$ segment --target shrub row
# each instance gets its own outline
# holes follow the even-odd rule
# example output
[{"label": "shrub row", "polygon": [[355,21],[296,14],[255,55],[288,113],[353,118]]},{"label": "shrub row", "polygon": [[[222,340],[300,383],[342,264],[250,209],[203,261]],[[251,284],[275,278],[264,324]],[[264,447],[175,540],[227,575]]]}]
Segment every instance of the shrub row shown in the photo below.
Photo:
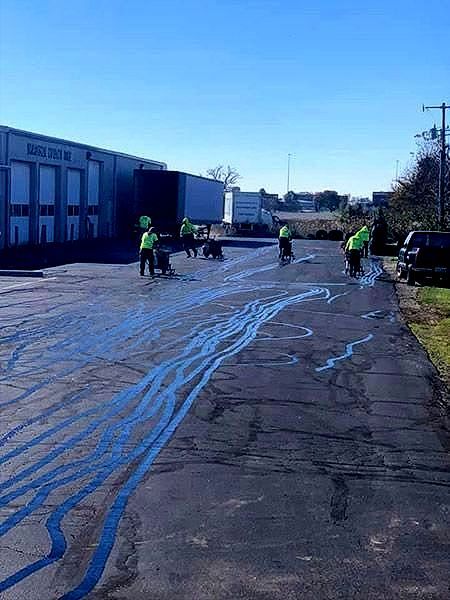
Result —
[{"label": "shrub row", "polygon": [[312,220],[291,221],[289,224],[294,238],[301,239],[314,239],[339,241],[343,239],[344,235],[338,219],[310,219]]}]

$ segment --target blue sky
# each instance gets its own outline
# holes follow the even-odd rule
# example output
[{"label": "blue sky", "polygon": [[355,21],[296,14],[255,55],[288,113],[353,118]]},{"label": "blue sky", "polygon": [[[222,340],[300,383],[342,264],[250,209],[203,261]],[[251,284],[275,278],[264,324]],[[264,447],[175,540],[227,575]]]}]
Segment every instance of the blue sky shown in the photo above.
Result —
[{"label": "blue sky", "polygon": [[11,126],[106,147],[167,162],[170,168],[200,173],[219,163],[231,164],[242,174],[241,187],[247,191],[261,188],[283,194],[286,190],[287,153],[292,153],[290,187],[297,190],[335,189],[355,195],[368,195],[374,190],[389,189],[398,160],[405,168],[415,147],[414,134],[432,126],[439,114],[422,114],[420,105],[450,102],[450,4],[448,0],[407,1],[403,0],[304,0],[182,0],[106,0],[66,2],[47,0],[1,0],[0,5],[0,123]]}]

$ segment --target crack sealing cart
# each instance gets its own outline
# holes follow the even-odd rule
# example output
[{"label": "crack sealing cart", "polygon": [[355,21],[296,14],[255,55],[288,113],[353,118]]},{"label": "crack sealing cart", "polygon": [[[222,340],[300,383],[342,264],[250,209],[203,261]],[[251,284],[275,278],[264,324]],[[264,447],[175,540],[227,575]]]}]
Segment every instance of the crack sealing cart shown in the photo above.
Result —
[{"label": "crack sealing cart", "polygon": [[172,266],[170,262],[170,251],[167,247],[161,246],[156,248],[154,253],[155,259],[155,269],[160,270],[162,275],[167,275],[171,276],[175,275],[175,270]]}]

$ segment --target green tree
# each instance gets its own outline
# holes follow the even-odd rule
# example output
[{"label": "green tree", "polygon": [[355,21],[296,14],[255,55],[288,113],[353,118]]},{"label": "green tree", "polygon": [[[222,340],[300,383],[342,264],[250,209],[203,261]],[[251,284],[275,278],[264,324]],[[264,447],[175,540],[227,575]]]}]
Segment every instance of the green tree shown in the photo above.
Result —
[{"label": "green tree", "polygon": [[352,206],[347,204],[341,211],[340,220],[343,230],[346,235],[356,233],[359,229],[365,225],[369,226],[372,219],[367,213],[361,205]]},{"label": "green tree", "polygon": [[340,204],[341,200],[337,192],[333,190],[325,190],[325,191],[318,193],[316,197],[319,210],[332,212],[338,209]]},{"label": "green tree", "polygon": [[[433,230],[438,228],[438,209],[439,171],[440,166],[439,147],[436,142],[426,142],[420,148],[414,163],[402,176],[393,189],[394,193],[385,212],[386,221],[391,233],[396,239],[401,240],[412,230]],[[449,225],[448,219],[449,209],[449,178],[447,170],[447,196],[446,200],[447,228]]]}]

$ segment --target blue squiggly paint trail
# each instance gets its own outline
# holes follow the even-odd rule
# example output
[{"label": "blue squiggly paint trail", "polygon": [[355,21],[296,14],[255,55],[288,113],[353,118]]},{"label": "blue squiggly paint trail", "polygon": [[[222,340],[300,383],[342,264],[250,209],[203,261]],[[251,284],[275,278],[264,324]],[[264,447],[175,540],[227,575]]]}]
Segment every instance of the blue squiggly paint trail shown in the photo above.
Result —
[{"label": "blue squiggly paint trail", "polygon": [[353,350],[354,346],[370,341],[374,337],[373,334],[369,334],[369,335],[362,339],[351,342],[346,345],[345,353],[337,357],[333,357],[328,359],[324,365],[315,369],[316,372],[320,372],[329,369],[334,368],[337,362],[351,357],[353,354]]},{"label": "blue squiggly paint trail", "polygon": [[[2,476],[0,483],[0,508],[8,510],[0,520],[0,536],[6,536],[19,524],[46,508],[48,515],[45,523],[51,549],[46,554],[26,564],[0,581],[0,594],[65,557],[68,547],[63,525],[64,519],[90,497],[106,486],[110,477],[124,476],[101,522],[97,545],[77,586],[63,595],[62,600],[82,599],[97,585],[108,561],[128,499],[148,472],[157,457],[188,413],[193,403],[220,365],[238,354],[252,342],[301,340],[314,334],[309,327],[275,321],[277,315],[290,306],[317,300],[330,303],[345,292],[332,297],[328,288],[319,284],[304,284],[302,289],[279,290],[273,283],[253,281],[252,277],[278,268],[278,263],[272,262],[224,276],[224,283],[194,290],[189,295],[177,294],[168,302],[149,312],[145,302],[127,311],[109,310],[105,327],[105,308],[99,302],[87,318],[82,307],[74,307],[63,316],[50,313],[39,317],[27,316],[18,322],[10,321],[0,337],[3,370],[0,381],[27,383],[17,396],[0,401],[0,408],[10,410],[36,404],[36,398],[45,399],[40,413],[29,415],[0,437]],[[151,368],[130,385],[120,387],[112,396],[96,400],[94,380],[63,397],[54,395],[53,386],[102,362],[121,365],[134,350],[149,352]],[[370,340],[370,336],[347,344],[345,354],[330,359],[315,371],[333,368],[337,362],[352,355],[354,346]],[[281,353],[281,359],[258,363],[262,365],[293,365],[299,361],[294,354]],[[248,260],[240,257],[220,268],[224,274]],[[149,349],[162,340],[161,352],[152,354]],[[272,327],[258,338],[261,328],[267,323]],[[290,268],[315,256],[298,258]],[[182,334],[174,337],[172,331],[180,327]],[[48,419],[60,413],[65,416],[53,421]],[[221,303],[221,313],[216,312],[215,303]],[[269,250],[253,253],[260,258]],[[233,305],[223,304],[232,297]]]}]

